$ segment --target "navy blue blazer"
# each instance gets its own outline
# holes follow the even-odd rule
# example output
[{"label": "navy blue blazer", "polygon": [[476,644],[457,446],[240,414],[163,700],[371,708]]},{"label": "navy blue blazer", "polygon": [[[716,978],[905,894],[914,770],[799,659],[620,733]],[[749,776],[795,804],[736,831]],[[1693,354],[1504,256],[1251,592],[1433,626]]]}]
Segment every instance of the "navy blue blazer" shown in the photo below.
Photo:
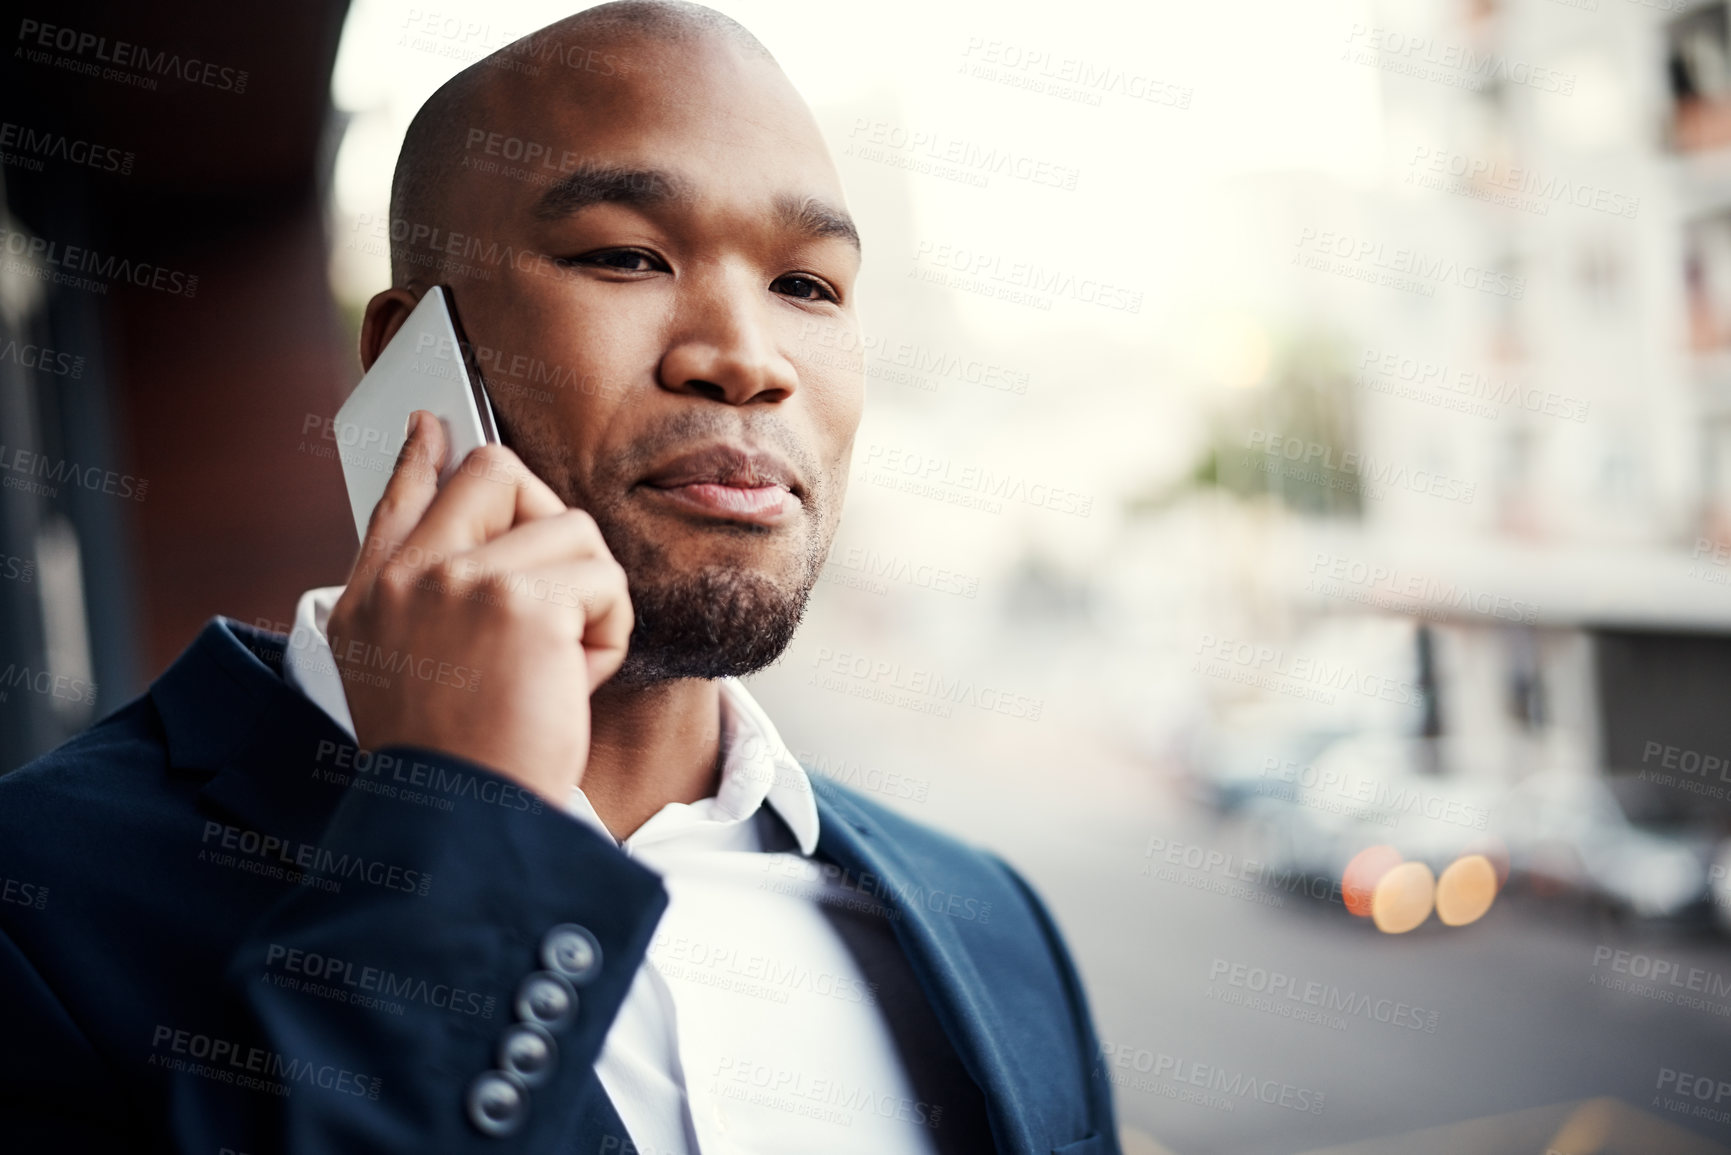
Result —
[{"label": "navy blue blazer", "polygon": [[[217,617],[147,692],[60,748],[0,779],[0,1141],[5,1150],[171,1150],[183,1152],[630,1152],[634,1150],[592,1067],[668,901],[660,879],[592,829],[486,768],[443,753],[401,747],[364,756],[328,717],[282,679],[283,637]],[[887,907],[899,943],[965,1073],[979,1089],[996,1150],[1024,1155],[1118,1153],[1109,1087],[1079,979],[1052,919],[1028,885],[1003,861],[924,827],[812,773],[822,831],[818,850],[867,900]],[[513,1134],[488,1136],[472,1121],[468,1099],[478,1076],[500,1065],[500,1039],[518,1017],[546,1019],[558,1049],[550,1076],[526,1092],[526,1114]],[[572,924],[600,950],[572,952]],[[574,1013],[546,995],[575,993]],[[524,1009],[525,986],[539,980],[535,1004]]]}]

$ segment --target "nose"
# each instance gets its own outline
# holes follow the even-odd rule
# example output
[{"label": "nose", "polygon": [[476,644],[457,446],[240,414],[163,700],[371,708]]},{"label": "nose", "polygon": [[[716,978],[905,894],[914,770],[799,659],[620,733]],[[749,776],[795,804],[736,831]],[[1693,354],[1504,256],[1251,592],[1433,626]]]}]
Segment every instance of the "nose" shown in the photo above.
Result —
[{"label": "nose", "polygon": [[797,372],[775,342],[772,310],[783,307],[751,271],[712,265],[690,274],[676,304],[674,334],[657,370],[661,387],[739,406],[757,402],[781,402],[791,397],[798,387]]}]

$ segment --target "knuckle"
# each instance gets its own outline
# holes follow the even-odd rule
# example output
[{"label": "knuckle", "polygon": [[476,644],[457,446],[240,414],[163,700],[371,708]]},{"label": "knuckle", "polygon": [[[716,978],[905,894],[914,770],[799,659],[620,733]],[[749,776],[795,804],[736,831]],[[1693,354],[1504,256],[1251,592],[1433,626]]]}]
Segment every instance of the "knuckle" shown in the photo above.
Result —
[{"label": "knuckle", "polygon": [[403,510],[402,495],[395,486],[388,486],[383,495],[373,509],[368,521],[368,537],[372,539],[375,530],[396,520]]},{"label": "knuckle", "polygon": [[510,480],[522,469],[520,460],[512,450],[500,444],[485,444],[471,451],[465,460],[465,468],[481,476],[491,479]]},{"label": "knuckle", "polygon": [[570,508],[560,515],[576,538],[583,543],[601,547],[604,551],[604,543],[598,524],[589,512],[576,508]]},{"label": "knuckle", "polygon": [[402,560],[400,555],[386,562],[379,571],[375,579],[374,586],[376,592],[386,598],[400,598],[410,591],[413,587],[416,576],[415,569]]}]

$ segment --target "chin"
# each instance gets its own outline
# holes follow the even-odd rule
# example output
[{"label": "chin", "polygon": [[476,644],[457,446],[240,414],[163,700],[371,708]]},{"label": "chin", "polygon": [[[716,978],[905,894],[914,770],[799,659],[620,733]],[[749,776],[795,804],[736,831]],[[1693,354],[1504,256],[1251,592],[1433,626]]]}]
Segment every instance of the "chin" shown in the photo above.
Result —
[{"label": "chin", "polygon": [[626,569],[636,621],[625,661],[617,678],[625,685],[641,685],[683,678],[712,678],[748,675],[769,666],[783,654],[802,618],[812,583],[803,566],[797,579],[751,567],[710,563],[688,567],[672,566],[647,574]]}]

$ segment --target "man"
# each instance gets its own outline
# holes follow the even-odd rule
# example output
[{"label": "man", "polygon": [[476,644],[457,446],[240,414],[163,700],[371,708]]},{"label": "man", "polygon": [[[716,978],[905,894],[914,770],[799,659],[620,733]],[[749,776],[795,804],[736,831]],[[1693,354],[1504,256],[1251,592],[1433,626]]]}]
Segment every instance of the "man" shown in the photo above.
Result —
[{"label": "man", "polygon": [[[180,1151],[1116,1152],[1111,1105],[1081,987],[1056,929],[1036,897],[1007,866],[803,771],[738,679],[778,657],[795,629],[838,522],[864,377],[811,354],[810,325],[853,328],[860,243],[815,121],[766,51],[733,21],[695,5],[628,1],[582,12],[480,62],[434,94],[409,129],[392,191],[393,287],[369,303],[360,344],[368,367],[430,285],[447,283],[492,394],[504,445],[475,451],[442,489],[435,482],[448,450],[440,422],[418,412],[345,588],[309,591],[288,637],[217,618],[146,694],[47,757],[0,780],[0,873],[32,901],[0,904],[0,984],[8,1019],[0,1076],[0,1130],[8,1150],[150,1147]],[[559,368],[557,389],[511,388],[523,360]],[[537,168],[499,164],[512,153],[557,159]]]}]

